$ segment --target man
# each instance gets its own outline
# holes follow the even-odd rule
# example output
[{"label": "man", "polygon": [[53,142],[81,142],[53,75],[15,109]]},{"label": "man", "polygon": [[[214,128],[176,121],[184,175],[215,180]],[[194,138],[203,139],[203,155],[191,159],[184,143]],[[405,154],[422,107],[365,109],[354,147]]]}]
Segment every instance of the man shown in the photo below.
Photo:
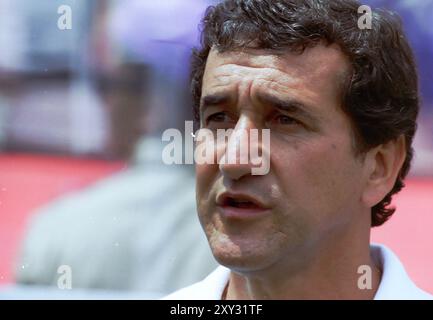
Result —
[{"label": "man", "polygon": [[[322,1],[318,0],[227,0],[207,10],[203,23],[202,48],[194,53],[192,86],[196,110],[202,130],[234,129],[228,144],[216,144],[216,164],[196,164],[196,190],[199,218],[215,258],[222,266],[201,282],[174,293],[167,299],[430,299],[430,295],[421,290],[409,279],[397,257],[384,246],[369,244],[370,228],[385,223],[396,210],[389,207],[392,195],[401,190],[410,166],[413,150],[411,146],[416,127],[418,104],[417,76],[411,50],[403,34],[402,27],[394,15],[378,10],[373,11],[371,30],[358,28],[358,2],[351,0]],[[270,153],[270,171],[265,175],[253,175],[251,161],[246,164],[221,162],[221,157],[230,152],[241,158],[241,142],[252,129],[270,129],[270,145],[258,144],[263,154]]]}]

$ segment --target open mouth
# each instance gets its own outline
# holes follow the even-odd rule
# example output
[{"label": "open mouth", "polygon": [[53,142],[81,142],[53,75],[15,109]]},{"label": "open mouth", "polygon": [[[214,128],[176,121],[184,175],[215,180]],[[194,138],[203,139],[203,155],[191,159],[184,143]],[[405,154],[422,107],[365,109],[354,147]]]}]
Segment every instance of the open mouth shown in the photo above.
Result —
[{"label": "open mouth", "polygon": [[217,204],[219,209],[223,216],[230,218],[236,218],[238,219],[255,217],[269,211],[267,207],[253,197],[248,195],[242,194],[237,194],[225,193],[217,197]]},{"label": "open mouth", "polygon": [[223,206],[227,207],[231,207],[247,209],[261,209],[261,207],[255,203],[251,201],[247,200],[236,199],[231,197],[227,197],[224,202],[223,205]]}]

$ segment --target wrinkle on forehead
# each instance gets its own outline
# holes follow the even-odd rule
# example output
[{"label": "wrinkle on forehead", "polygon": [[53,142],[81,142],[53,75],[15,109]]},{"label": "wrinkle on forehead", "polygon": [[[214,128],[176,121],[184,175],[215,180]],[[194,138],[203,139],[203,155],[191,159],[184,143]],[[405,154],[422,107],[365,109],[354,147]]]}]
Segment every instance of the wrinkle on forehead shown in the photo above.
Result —
[{"label": "wrinkle on forehead", "polygon": [[[268,89],[283,93],[293,93],[293,89],[303,87],[304,93],[309,92],[309,98],[320,99],[320,95],[328,95],[335,103],[339,104],[344,83],[348,80],[348,74],[351,69],[349,60],[337,45],[318,45],[312,48],[307,48],[302,54],[287,52],[283,53],[266,50],[248,49],[241,51],[232,51],[220,52],[214,48],[210,51],[203,82],[212,83],[212,89],[223,86],[243,82],[253,82],[265,85]],[[210,68],[213,72],[207,72]]]},{"label": "wrinkle on forehead", "polygon": [[306,48],[302,54],[289,52],[282,53],[281,51],[276,52],[268,50],[252,49],[246,49],[242,51],[230,51],[220,52],[214,48],[210,51],[209,58],[213,57],[219,59],[208,59],[208,61],[212,61],[213,67],[234,65],[241,66],[248,68],[265,69],[270,69],[278,71],[285,74],[289,73],[294,76],[311,75],[315,77],[325,77],[333,75],[341,79],[346,79],[351,69],[351,65],[347,56],[343,53],[338,45],[334,44],[330,45],[320,45],[310,48]]}]

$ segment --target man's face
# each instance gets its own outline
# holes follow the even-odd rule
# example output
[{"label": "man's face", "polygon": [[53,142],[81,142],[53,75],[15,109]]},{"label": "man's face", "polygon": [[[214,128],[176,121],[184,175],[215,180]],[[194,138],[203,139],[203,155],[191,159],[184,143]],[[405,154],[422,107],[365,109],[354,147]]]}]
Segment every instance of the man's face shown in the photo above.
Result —
[{"label": "man's face", "polygon": [[[199,217],[215,257],[221,264],[243,272],[262,270],[287,259],[296,259],[320,249],[327,239],[345,231],[363,209],[361,198],[363,182],[363,163],[355,155],[353,145],[353,135],[349,119],[341,109],[342,85],[349,71],[349,63],[338,47],[320,45],[301,54],[286,53],[281,55],[260,50],[249,50],[221,53],[214,49],[210,53],[203,78],[201,114],[201,128],[207,128],[211,130],[231,128],[245,135],[249,129],[270,129],[270,147],[261,144],[262,152],[270,152],[270,169],[267,175],[252,175],[250,164],[201,164],[196,166],[197,182],[197,202]],[[222,155],[226,146],[216,145]],[[235,142],[230,148],[238,148]]]}]

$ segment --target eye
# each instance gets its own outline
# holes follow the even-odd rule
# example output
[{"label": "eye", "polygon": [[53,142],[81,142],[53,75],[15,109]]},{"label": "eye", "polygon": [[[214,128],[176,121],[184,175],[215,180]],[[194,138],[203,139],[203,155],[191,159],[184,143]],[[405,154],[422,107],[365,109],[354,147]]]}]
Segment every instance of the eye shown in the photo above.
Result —
[{"label": "eye", "polygon": [[215,122],[222,122],[226,121],[228,117],[227,116],[224,112],[220,112],[213,114],[208,117],[207,116],[206,123]]},{"label": "eye", "polygon": [[205,127],[212,130],[219,129],[227,129],[232,128],[236,125],[236,120],[226,112],[217,112],[215,113],[210,115],[206,118],[205,119]]},{"label": "eye", "polygon": [[275,122],[280,125],[299,125],[300,123],[299,121],[289,116],[283,114],[279,114],[274,117],[274,122]]}]

